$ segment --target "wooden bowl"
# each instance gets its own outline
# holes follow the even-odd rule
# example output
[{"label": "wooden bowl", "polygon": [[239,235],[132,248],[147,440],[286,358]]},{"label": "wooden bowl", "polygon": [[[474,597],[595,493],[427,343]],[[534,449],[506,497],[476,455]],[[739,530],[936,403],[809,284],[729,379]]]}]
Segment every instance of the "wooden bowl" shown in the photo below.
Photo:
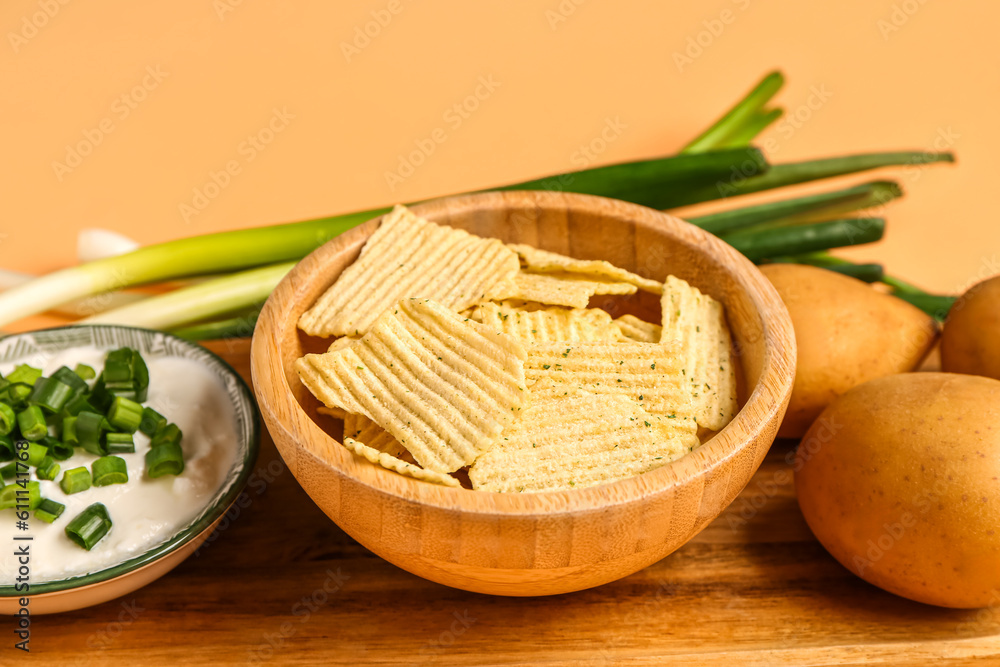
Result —
[{"label": "wooden bowl", "polygon": [[[676,550],[722,512],[750,480],[769,448],[787,406],[794,376],[795,346],[790,319],[776,291],[750,261],[719,239],[668,214],[615,200],[555,192],[489,192],[440,200],[413,207],[415,212],[431,220],[509,242],[526,243],[579,258],[600,258],[659,281],[672,272],[724,303],[744,386],[740,413],[724,430],[692,453],[665,467],[603,486],[558,492],[506,494],[448,488],[413,480],[358,459],[336,442],[335,421],[315,412],[318,404],[298,379],[292,363],[305,353],[326,349],[296,329],[297,320],[356,257],[381,220],[376,218],[326,243],[299,263],[275,290],[262,311],[252,341],[252,376],[262,415],[283,459],[309,495],[340,527],[367,548],[405,570],[439,583],[475,592],[517,596],[559,594],[604,584],[638,571]],[[641,297],[630,306],[642,310]]]}]

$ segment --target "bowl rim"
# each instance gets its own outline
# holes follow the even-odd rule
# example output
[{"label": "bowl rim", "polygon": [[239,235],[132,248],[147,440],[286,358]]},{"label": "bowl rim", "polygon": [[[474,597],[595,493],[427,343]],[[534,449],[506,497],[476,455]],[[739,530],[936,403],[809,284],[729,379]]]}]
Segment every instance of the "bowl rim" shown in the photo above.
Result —
[{"label": "bowl rim", "polygon": [[41,333],[85,327],[97,329],[120,329],[146,332],[171,338],[197,353],[202,354],[218,363],[223,371],[233,377],[242,400],[247,404],[250,437],[241,464],[241,471],[229,484],[224,493],[198,515],[194,521],[175,533],[167,540],[144,552],[115,565],[93,572],[53,581],[30,584],[30,591],[17,593],[14,586],[0,585],[0,598],[24,597],[33,598],[80,589],[112,580],[139,570],[177,550],[200,535],[222,517],[243,490],[253,471],[260,449],[260,427],[261,415],[254,395],[247,383],[232,366],[216,353],[197,343],[166,332],[147,328],[108,324],[80,324],[32,330],[3,336],[2,340]]},{"label": "bowl rim", "polygon": [[[432,200],[409,207],[414,213],[446,225],[439,214],[452,218],[473,214],[485,204],[497,201],[523,207],[526,201],[502,201],[528,195],[536,208],[557,207],[571,215],[574,210],[593,214],[598,207],[651,233],[668,234],[673,242],[690,246],[719,265],[724,257],[734,268],[725,269],[754,302],[764,342],[760,379],[733,420],[715,436],[689,454],[652,471],[605,484],[577,489],[520,494],[478,491],[442,486],[413,479],[385,469],[365,478],[352,473],[353,456],[345,447],[334,447],[336,463],[327,457],[320,457],[301,441],[316,437],[338,442],[321,428],[294,397],[281,361],[281,323],[298,319],[290,316],[291,304],[283,307],[274,298],[284,287],[293,293],[314,279],[306,272],[309,258],[323,257],[335,247],[338,253],[367,238],[383,215],[373,218],[324,243],[293,267],[268,298],[261,312],[252,338],[251,369],[255,393],[269,429],[287,425],[274,414],[282,411],[290,421],[297,412],[308,430],[300,433],[295,445],[296,454],[310,456],[332,472],[378,493],[439,510],[496,517],[515,516],[551,517],[584,512],[601,512],[630,505],[682,486],[694,478],[708,475],[760,437],[772,422],[775,432],[791,392],[795,371],[796,349],[790,316],[775,288],[751,261],[721,239],[675,216],[632,203],[597,196],[555,191],[489,191]],[[279,445],[277,450],[295,475],[300,465],[287,457]],[[264,387],[259,379],[267,369],[273,386]],[[751,424],[747,408],[752,405],[760,411]],[[285,410],[274,411],[270,400],[283,401]],[[273,342],[274,354],[267,354],[265,346]]]}]

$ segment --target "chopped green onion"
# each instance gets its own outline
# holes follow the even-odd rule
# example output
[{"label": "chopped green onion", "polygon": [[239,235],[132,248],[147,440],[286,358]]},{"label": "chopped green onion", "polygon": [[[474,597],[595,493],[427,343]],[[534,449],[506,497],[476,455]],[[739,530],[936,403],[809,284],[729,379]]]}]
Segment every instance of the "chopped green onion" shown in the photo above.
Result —
[{"label": "chopped green onion", "polygon": [[94,412],[96,409],[89,401],[89,395],[85,393],[81,393],[70,399],[64,407],[62,412],[67,415],[74,416],[85,410]]},{"label": "chopped green onion", "polygon": [[93,486],[104,486],[125,483],[128,481],[127,465],[124,459],[117,456],[105,456],[95,459],[92,463]]},{"label": "chopped green onion", "polygon": [[105,434],[106,447],[108,454],[135,453],[135,447],[132,434],[128,433],[121,433],[109,432]]},{"label": "chopped green onion", "polygon": [[16,415],[13,409],[5,403],[0,402],[0,434],[5,436],[13,430],[16,424]]},{"label": "chopped green onion", "polygon": [[106,359],[102,376],[107,385],[113,385],[117,383],[131,383],[133,378],[132,361],[132,352],[130,348],[120,348],[109,352]]},{"label": "chopped green onion", "polygon": [[73,445],[68,444],[61,440],[50,436],[45,436],[40,442],[46,446],[49,456],[58,461],[66,460],[72,456],[74,452]]},{"label": "chopped green onion", "polygon": [[106,507],[100,503],[95,503],[88,507],[68,524],[65,530],[68,537],[79,546],[89,551],[112,529],[112,522]]},{"label": "chopped green onion", "polygon": [[166,418],[150,407],[143,408],[142,416],[139,427],[140,431],[148,436],[152,437],[159,429],[166,426],[167,422]]},{"label": "chopped green onion", "polygon": [[143,407],[138,403],[122,396],[116,396],[111,405],[107,413],[107,418],[112,427],[118,430],[133,433],[137,430],[141,422],[143,411]]},{"label": "chopped green onion", "polygon": [[144,360],[138,351],[132,350],[133,378],[135,394],[135,400],[138,402],[146,401],[148,396],[149,376],[148,368]]},{"label": "chopped green onion", "polygon": [[25,482],[19,482],[5,486],[0,491],[0,510],[7,509],[22,509],[33,510],[37,508],[41,502],[41,495],[39,482],[35,481]]},{"label": "chopped green onion", "polygon": [[0,435],[0,461],[9,461],[13,459],[15,454],[15,447],[13,439],[7,434]]},{"label": "chopped green onion", "polygon": [[65,510],[67,506],[50,499],[42,499],[34,513],[34,517],[39,519],[47,523],[53,523]]},{"label": "chopped green onion", "polygon": [[48,434],[48,429],[44,414],[39,406],[35,405],[30,405],[17,414],[17,418],[18,426],[23,437],[30,441],[37,441]]},{"label": "chopped green onion", "polygon": [[41,407],[50,413],[59,412],[63,407],[76,393],[71,386],[53,377],[43,377],[36,381],[32,392],[28,398],[28,402]]},{"label": "chopped green onion", "polygon": [[107,411],[111,404],[114,397],[105,385],[103,373],[95,383],[88,400],[89,405],[94,409],[89,411],[97,411],[103,413]]},{"label": "chopped green onion", "polygon": [[43,444],[39,442],[29,442],[26,452],[26,458],[22,458],[20,459],[28,465],[36,468],[48,455],[48,448]]},{"label": "chopped green onion", "polygon": [[3,400],[15,407],[21,406],[33,390],[33,385],[25,383],[13,383],[6,386],[3,390]]},{"label": "chopped green onion", "polygon": [[155,432],[151,440],[151,447],[155,447],[166,444],[174,444],[179,446],[182,438],[182,432],[176,424],[169,423],[164,426]]},{"label": "chopped green onion", "polygon": [[20,364],[6,378],[9,382],[17,384],[27,384],[33,386],[36,381],[42,376],[42,370],[25,364]]},{"label": "chopped green onion", "polygon": [[152,447],[145,455],[146,470],[149,477],[155,478],[167,475],[180,475],[184,469],[183,453],[179,444],[168,442],[168,443]]},{"label": "chopped green onion", "polygon": [[46,456],[36,468],[36,476],[41,480],[54,481],[59,474],[61,465],[57,464],[52,456]]},{"label": "chopped green onion", "polygon": [[75,416],[67,416],[63,418],[62,439],[64,444],[71,448],[79,445],[76,429],[77,417]]},{"label": "chopped green onion", "polygon": [[88,386],[84,379],[78,374],[65,366],[62,366],[53,373],[50,377],[60,381],[70,386],[77,393],[88,391]]},{"label": "chopped green onion", "polygon": [[81,466],[76,468],[64,471],[62,478],[59,483],[63,492],[70,495],[90,489],[92,482],[90,470],[85,467]]},{"label": "chopped green onion", "polygon": [[0,467],[0,478],[8,481],[16,478],[19,464],[23,472],[27,473],[27,466],[24,462],[14,461]]},{"label": "chopped green onion", "polygon": [[76,429],[76,434],[80,445],[85,450],[91,453],[99,455],[103,455],[107,453],[102,442],[102,434],[107,423],[105,419],[102,415],[93,412],[83,411],[77,416]]},{"label": "chopped green onion", "polygon": [[88,365],[82,364],[76,364],[74,371],[81,379],[86,380],[94,379],[96,377],[96,373],[94,369]]}]

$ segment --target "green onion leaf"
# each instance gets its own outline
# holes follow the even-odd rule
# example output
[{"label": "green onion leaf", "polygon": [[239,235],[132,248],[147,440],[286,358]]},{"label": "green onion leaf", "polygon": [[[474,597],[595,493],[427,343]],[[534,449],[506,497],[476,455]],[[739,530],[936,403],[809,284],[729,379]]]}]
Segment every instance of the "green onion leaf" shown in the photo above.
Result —
[{"label": "green onion leaf", "polygon": [[32,386],[42,375],[42,370],[23,364],[16,367],[6,378],[10,382],[16,384],[25,384]]},{"label": "green onion leaf", "polygon": [[8,434],[0,435],[0,461],[9,461],[13,459],[15,455],[15,447],[13,439]]},{"label": "green onion leaf", "polygon": [[29,404],[37,405],[50,413],[59,412],[63,407],[76,393],[71,386],[53,377],[43,377],[37,380],[28,399]]},{"label": "green onion leaf", "polygon": [[0,510],[6,509],[33,510],[37,508],[41,501],[41,495],[39,482],[35,481],[25,482],[24,487],[20,483],[10,484],[0,489]]},{"label": "green onion leaf", "polygon": [[77,393],[86,392],[89,388],[84,379],[77,373],[71,370],[67,366],[62,366],[53,373],[50,377],[69,385]]},{"label": "green onion leaf", "polygon": [[126,483],[128,479],[127,465],[124,459],[117,456],[104,456],[93,460],[92,467],[93,486],[103,486]]},{"label": "green onion leaf", "polygon": [[61,440],[50,436],[47,436],[40,441],[44,446],[45,444],[49,456],[58,461],[66,460],[72,456],[74,452],[73,445],[68,444]]},{"label": "green onion leaf", "polygon": [[16,415],[13,409],[5,403],[0,402],[0,435],[6,436],[13,430],[16,425]]},{"label": "green onion leaf", "polygon": [[26,452],[26,458],[19,457],[21,461],[25,462],[28,466],[37,467],[48,455],[48,448],[40,442],[30,442],[27,447]]},{"label": "green onion leaf", "polygon": [[166,444],[174,444],[179,446],[182,439],[182,432],[176,424],[169,423],[164,426],[155,432],[151,440],[151,447],[155,447]]},{"label": "green onion leaf", "polygon": [[67,416],[63,418],[62,440],[65,445],[71,448],[75,447],[79,445],[76,429],[77,417],[75,416]]},{"label": "green onion leaf", "polygon": [[80,445],[85,450],[91,453],[104,456],[107,452],[102,441],[102,435],[105,430],[106,420],[102,415],[93,412],[83,411],[77,416],[76,429],[76,434]]},{"label": "green onion leaf", "polygon": [[112,529],[112,522],[106,507],[100,503],[95,503],[84,510],[67,525],[65,532],[70,539],[79,546],[89,551]]},{"label": "green onion leaf", "polygon": [[94,369],[88,365],[82,364],[77,364],[74,371],[81,379],[86,380],[90,380],[96,378],[96,373]]},{"label": "green onion leaf", "polygon": [[92,482],[90,470],[85,467],[81,466],[76,468],[65,471],[59,484],[64,493],[71,495],[91,488]]}]

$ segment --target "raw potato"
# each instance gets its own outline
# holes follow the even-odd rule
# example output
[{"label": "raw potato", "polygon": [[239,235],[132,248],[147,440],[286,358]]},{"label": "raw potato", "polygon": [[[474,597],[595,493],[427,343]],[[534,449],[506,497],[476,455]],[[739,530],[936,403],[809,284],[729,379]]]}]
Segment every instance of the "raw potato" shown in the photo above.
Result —
[{"label": "raw potato", "polygon": [[1000,379],[1000,275],[973,286],[954,305],[944,326],[941,343],[941,362],[943,371],[979,375]]},{"label": "raw potato", "polygon": [[877,291],[862,281],[820,268],[788,264],[770,264],[760,268],[774,285],[788,309],[794,327],[798,356],[794,386],[788,409],[777,437],[800,438],[824,408],[835,398],[853,387],[873,379],[916,369],[933,346],[938,330],[936,322],[917,308],[899,299]]},{"label": "raw potato", "polygon": [[943,373],[908,373],[874,380],[846,392],[825,410],[806,435],[798,449],[795,482],[802,513],[817,538],[838,561],[870,583],[913,600],[947,607],[972,608],[995,604],[1000,587],[1000,381],[980,377]]}]

